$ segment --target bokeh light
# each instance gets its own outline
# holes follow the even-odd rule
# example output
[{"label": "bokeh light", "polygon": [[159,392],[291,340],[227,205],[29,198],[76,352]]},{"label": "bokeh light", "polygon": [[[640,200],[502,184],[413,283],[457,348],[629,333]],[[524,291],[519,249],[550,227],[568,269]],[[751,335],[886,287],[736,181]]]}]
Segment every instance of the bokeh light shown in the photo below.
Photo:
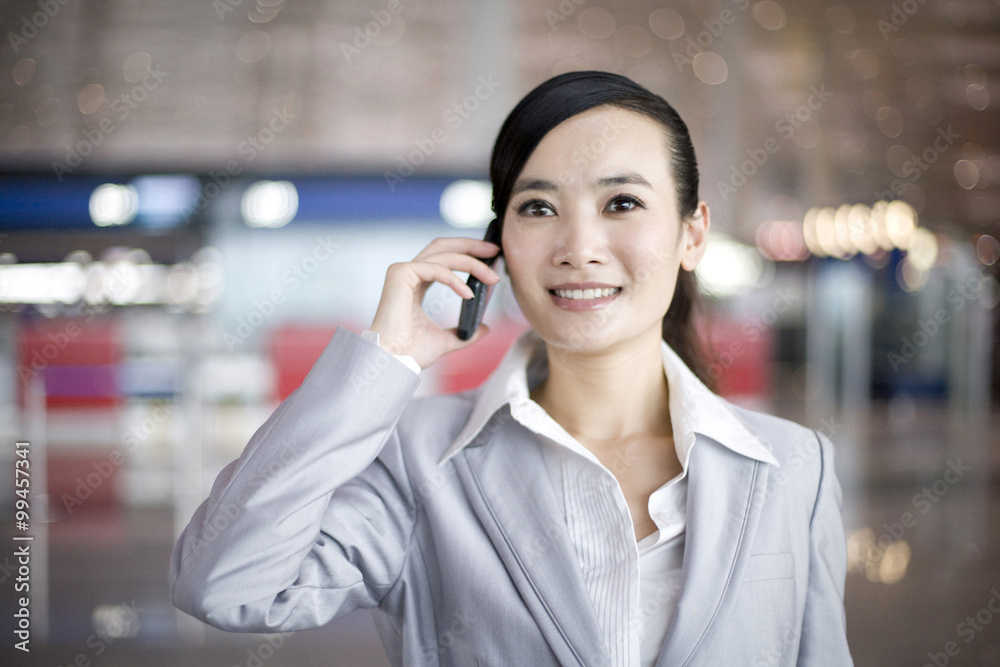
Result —
[{"label": "bokeh light", "polygon": [[242,217],[247,226],[257,228],[278,228],[286,226],[296,216],[298,209],[298,194],[294,184],[288,181],[260,181],[247,188],[242,197],[241,206]]},{"label": "bokeh light", "polygon": [[751,9],[751,14],[756,23],[766,30],[775,31],[780,30],[786,26],[786,16],[784,8],[778,3],[771,0],[762,0],[755,3]]},{"label": "bokeh light", "polygon": [[137,189],[130,185],[122,185],[110,183],[98,186],[92,193],[89,202],[89,210],[91,218],[96,226],[102,227],[126,225],[134,219],[138,211],[139,201]]},{"label": "bokeh light", "polygon": [[714,85],[718,85],[724,83],[728,77],[728,67],[723,57],[717,53],[709,51],[704,51],[699,53],[693,58],[692,67],[695,74],[700,80],[707,84]]},{"label": "bokeh light", "polygon": [[95,84],[89,84],[81,89],[78,95],[78,107],[81,113],[88,115],[93,114],[99,110],[105,101],[106,97],[105,90],[102,85],[94,83]]},{"label": "bokeh light", "polygon": [[885,212],[885,226],[888,237],[895,247],[903,249],[908,249],[916,227],[916,213],[910,205],[900,200],[896,200],[889,203]]},{"label": "bokeh light", "polygon": [[681,37],[685,31],[685,25],[683,17],[675,10],[667,8],[655,9],[650,15],[649,20],[650,28],[655,35],[665,40],[672,40]]},{"label": "bokeh light", "polygon": [[987,234],[979,235],[975,242],[975,247],[976,255],[981,264],[988,266],[994,265],[1000,258],[1000,242],[994,236]]},{"label": "bokeh light", "polygon": [[489,181],[467,180],[458,180],[448,185],[442,193],[439,206],[442,218],[451,226],[459,228],[465,228],[485,226],[493,216],[492,207],[492,187]]},{"label": "bokeh light", "polygon": [[577,21],[580,30],[582,34],[591,39],[599,40],[609,37],[615,33],[616,25],[616,21],[614,15],[609,11],[602,7],[589,7],[580,11]]},{"label": "bokeh light", "polygon": [[36,60],[29,58],[24,58],[16,63],[12,70],[12,75],[14,80],[17,85],[22,86],[30,82],[34,75],[36,68]]},{"label": "bokeh light", "polygon": [[126,81],[130,83],[136,83],[142,81],[147,75],[152,65],[152,58],[150,54],[145,52],[136,52],[127,57],[123,65],[123,75]]}]

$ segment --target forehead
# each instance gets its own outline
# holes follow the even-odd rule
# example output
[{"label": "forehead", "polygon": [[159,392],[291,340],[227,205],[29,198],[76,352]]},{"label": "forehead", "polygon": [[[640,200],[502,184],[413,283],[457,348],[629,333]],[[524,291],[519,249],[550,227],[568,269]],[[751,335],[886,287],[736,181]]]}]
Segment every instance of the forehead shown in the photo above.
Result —
[{"label": "forehead", "polygon": [[563,175],[593,175],[611,169],[639,169],[650,172],[650,177],[668,177],[667,137],[665,129],[657,122],[640,113],[614,106],[601,106],[582,112],[562,122],[544,136],[526,163],[519,179],[552,176],[553,171]]}]

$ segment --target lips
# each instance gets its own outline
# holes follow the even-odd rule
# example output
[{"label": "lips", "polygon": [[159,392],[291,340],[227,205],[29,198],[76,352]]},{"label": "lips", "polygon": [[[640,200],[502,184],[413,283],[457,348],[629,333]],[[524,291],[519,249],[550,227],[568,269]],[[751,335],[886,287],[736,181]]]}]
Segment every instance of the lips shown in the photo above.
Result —
[{"label": "lips", "polygon": [[548,290],[555,305],[564,310],[577,311],[590,310],[603,307],[617,298],[622,291],[622,287],[603,283],[585,282],[583,283],[566,283],[552,286]]},{"label": "lips", "polygon": [[599,288],[597,289],[587,289],[583,290],[579,289],[573,290],[568,289],[562,290],[551,290],[555,295],[564,298],[568,298],[576,300],[587,300],[609,296],[621,290],[618,288]]}]

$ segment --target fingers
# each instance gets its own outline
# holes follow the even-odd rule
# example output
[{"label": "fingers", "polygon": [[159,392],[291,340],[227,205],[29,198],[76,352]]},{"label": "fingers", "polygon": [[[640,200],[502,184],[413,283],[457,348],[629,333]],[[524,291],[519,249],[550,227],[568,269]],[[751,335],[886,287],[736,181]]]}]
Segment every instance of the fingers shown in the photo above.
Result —
[{"label": "fingers", "polygon": [[[500,275],[477,257],[485,259],[497,256],[500,250],[498,245],[483,240],[458,237],[444,237],[436,239],[417,255],[413,262],[432,262],[440,264],[453,271],[460,271],[470,274],[486,284],[494,284],[500,281]],[[421,294],[425,292],[428,285],[424,285]]]},{"label": "fingers", "polygon": [[464,272],[474,276],[483,282],[492,285],[500,280],[499,274],[481,260],[466,254],[443,252],[418,261],[443,265],[450,270]]},{"label": "fingers", "polygon": [[452,237],[433,240],[413,261],[392,264],[388,268],[381,298],[371,329],[379,334],[387,345],[396,345],[398,349],[416,359],[422,368],[426,368],[444,353],[464,347],[478,340],[488,333],[489,329],[482,324],[468,341],[462,341],[456,336],[457,328],[444,330],[430,319],[424,311],[422,302],[427,291],[434,282],[440,283],[463,299],[472,299],[474,292],[456,272],[464,272],[491,286],[501,281],[500,275],[482,260],[496,256],[500,249],[498,245],[477,239]]},{"label": "fingers", "polygon": [[436,281],[450,288],[463,299],[471,299],[474,295],[473,291],[469,288],[465,281],[458,277],[449,267],[433,262],[413,262],[411,265],[415,274],[421,279],[422,283],[415,291],[416,301],[421,301],[431,283]]},{"label": "fingers", "polygon": [[387,272],[386,286],[393,285],[403,287],[413,293],[415,302],[419,303],[430,286],[432,282],[438,282],[449,287],[464,299],[472,297],[472,290],[451,270],[447,267],[434,262],[411,262],[391,264]]},{"label": "fingers", "polygon": [[488,326],[484,324],[480,324],[473,336],[464,341],[458,338],[457,333],[457,327],[450,328],[446,331],[451,334],[451,340],[452,350],[460,349],[469,345],[473,344],[490,333],[490,330]]},{"label": "fingers", "polygon": [[484,240],[460,237],[443,237],[434,240],[418,254],[415,260],[422,260],[441,253],[457,253],[471,255],[483,258],[494,257],[499,251],[499,246]]},{"label": "fingers", "polygon": [[440,253],[421,261],[417,260],[407,263],[398,263],[389,267],[387,278],[398,285],[401,279],[412,291],[417,301],[421,301],[432,282],[439,282],[449,287],[464,299],[472,298],[473,294],[466,284],[465,279],[458,277],[453,271],[461,271],[474,276],[487,285],[497,284],[501,278],[499,274],[480,260],[468,255],[453,253]]}]

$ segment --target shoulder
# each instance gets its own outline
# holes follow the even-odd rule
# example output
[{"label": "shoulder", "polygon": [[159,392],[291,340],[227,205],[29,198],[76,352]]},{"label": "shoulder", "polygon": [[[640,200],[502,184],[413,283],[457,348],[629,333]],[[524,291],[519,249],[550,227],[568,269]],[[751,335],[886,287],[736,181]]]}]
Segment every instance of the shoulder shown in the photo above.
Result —
[{"label": "shoulder", "polygon": [[802,425],[791,420],[729,403],[730,408],[742,422],[762,440],[771,450],[776,459],[783,464],[783,460],[805,448],[818,452],[820,447],[827,443],[820,442],[826,438],[816,430]]},{"label": "shoulder", "polygon": [[397,424],[396,432],[401,442],[411,454],[430,459],[435,463],[442,457],[469,420],[480,389],[472,389],[460,393],[437,395],[426,395],[414,398],[403,412]]},{"label": "shoulder", "polygon": [[823,477],[833,475],[833,445],[823,433],[790,420],[765,413],[730,404],[731,409],[759,438],[769,449],[779,464],[773,475],[777,482],[783,485],[789,484],[800,487],[808,493],[815,493]]}]

